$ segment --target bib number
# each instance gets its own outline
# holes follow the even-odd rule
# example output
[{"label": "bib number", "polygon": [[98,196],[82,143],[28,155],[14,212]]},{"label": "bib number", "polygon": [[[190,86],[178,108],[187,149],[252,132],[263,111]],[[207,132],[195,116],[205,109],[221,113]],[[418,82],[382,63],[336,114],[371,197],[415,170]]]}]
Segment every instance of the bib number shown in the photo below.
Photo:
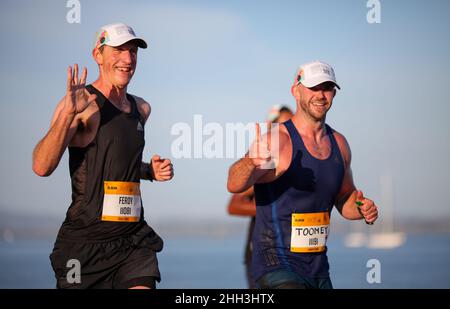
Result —
[{"label": "bib number", "polygon": [[102,217],[102,221],[129,222],[138,222],[140,219],[141,211],[141,207],[140,184],[135,182],[104,181],[104,195]]},{"label": "bib number", "polygon": [[329,212],[322,212],[320,213],[292,214],[291,247],[291,252],[304,253],[321,252],[325,251],[327,238],[329,231]]}]

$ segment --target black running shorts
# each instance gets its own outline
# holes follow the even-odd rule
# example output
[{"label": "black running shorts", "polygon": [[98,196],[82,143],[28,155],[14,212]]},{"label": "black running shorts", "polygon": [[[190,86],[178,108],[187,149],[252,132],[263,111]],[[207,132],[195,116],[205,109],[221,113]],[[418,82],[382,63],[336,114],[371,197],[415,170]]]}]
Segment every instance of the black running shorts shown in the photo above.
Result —
[{"label": "black running shorts", "polygon": [[82,289],[87,288],[124,289],[136,286],[143,286],[155,288],[155,281],[160,281],[160,275],[156,253],[163,248],[163,240],[145,223],[137,233],[110,241],[92,242],[57,239],[50,258],[57,282],[57,288],[75,288]]}]

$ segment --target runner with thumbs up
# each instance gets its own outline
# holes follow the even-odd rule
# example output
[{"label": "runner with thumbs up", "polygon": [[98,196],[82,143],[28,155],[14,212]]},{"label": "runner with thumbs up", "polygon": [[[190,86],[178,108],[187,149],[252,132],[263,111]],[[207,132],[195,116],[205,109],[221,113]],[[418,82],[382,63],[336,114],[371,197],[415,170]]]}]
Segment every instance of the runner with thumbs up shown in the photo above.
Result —
[{"label": "runner with thumbs up", "polygon": [[[316,61],[302,65],[297,71],[291,92],[296,102],[297,110],[293,117],[279,126],[275,134],[273,128],[269,129],[270,134],[261,136],[259,125],[256,126],[257,137],[248,154],[230,167],[227,186],[229,191],[233,193],[243,192],[253,186],[255,195],[256,211],[256,219],[253,238],[252,274],[258,288],[332,288],[329,272],[326,243],[330,232],[330,219],[333,206],[348,220],[359,220],[364,218],[368,224],[375,222],[378,216],[377,205],[354,186],[351,166],[351,153],[349,145],[344,136],[325,123],[327,113],[331,107],[338,87],[333,68],[328,64]],[[276,144],[273,140],[274,135],[278,140]]]}]

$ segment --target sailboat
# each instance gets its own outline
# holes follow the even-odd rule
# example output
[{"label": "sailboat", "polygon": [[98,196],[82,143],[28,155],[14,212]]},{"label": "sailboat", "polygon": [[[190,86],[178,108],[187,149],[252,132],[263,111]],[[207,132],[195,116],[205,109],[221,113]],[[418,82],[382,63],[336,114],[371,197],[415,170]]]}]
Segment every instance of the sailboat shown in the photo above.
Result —
[{"label": "sailboat", "polygon": [[379,210],[379,219],[371,229],[369,233],[367,232],[367,228],[357,224],[358,229],[348,234],[344,240],[344,245],[351,248],[366,247],[372,249],[391,249],[399,247],[405,243],[406,239],[406,234],[402,232],[394,231],[394,212],[393,208],[394,202],[394,189],[393,178],[391,174],[385,172],[380,176],[381,184],[381,202]]},{"label": "sailboat", "polygon": [[363,227],[362,225],[358,224],[359,229],[352,232],[346,235],[346,236],[344,240],[344,245],[347,247],[352,248],[356,248],[365,247],[368,242],[368,237],[367,233],[363,231],[361,227]]}]

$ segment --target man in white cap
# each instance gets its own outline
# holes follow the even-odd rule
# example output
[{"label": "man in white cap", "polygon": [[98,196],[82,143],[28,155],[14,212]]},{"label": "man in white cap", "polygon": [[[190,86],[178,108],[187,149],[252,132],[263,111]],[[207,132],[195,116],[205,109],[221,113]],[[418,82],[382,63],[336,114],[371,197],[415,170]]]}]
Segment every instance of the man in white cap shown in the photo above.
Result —
[{"label": "man in white cap", "polygon": [[344,136],[333,129],[325,123],[327,113],[331,107],[336,91],[337,84],[333,68],[326,63],[315,61],[303,65],[298,69],[291,91],[297,105],[297,111],[291,119],[279,126],[277,147],[271,143],[270,135],[259,136],[248,154],[230,167],[227,187],[231,193],[243,192],[254,185],[256,208],[256,220],[253,238],[253,250],[252,271],[258,288],[332,288],[329,272],[326,242],[329,232],[331,209],[335,206],[344,218],[351,220],[365,219],[368,224],[373,223],[378,217],[377,206],[359,190],[354,185],[350,164],[351,158],[350,148]]},{"label": "man in white cap", "polygon": [[72,201],[60,230],[50,257],[57,281],[57,288],[153,288],[160,277],[156,255],[163,247],[163,241],[144,220],[140,189],[140,179],[167,181],[173,177],[173,168],[170,160],[154,155],[149,163],[141,162],[144,145],[144,127],[151,111],[150,104],[143,99],[127,93],[127,87],[136,69],[138,48],[147,48],[147,42],[136,36],[132,28],[124,24],[118,23],[104,26],[97,32],[95,45],[92,54],[99,68],[99,78],[90,85],[85,86],[87,71],[85,67],[79,79],[77,64],[68,68],[66,94],[56,107],[49,131],[33,150],[33,171],[40,176],[49,176],[56,168],[65,150],[69,148],[69,163],[72,186]]}]

